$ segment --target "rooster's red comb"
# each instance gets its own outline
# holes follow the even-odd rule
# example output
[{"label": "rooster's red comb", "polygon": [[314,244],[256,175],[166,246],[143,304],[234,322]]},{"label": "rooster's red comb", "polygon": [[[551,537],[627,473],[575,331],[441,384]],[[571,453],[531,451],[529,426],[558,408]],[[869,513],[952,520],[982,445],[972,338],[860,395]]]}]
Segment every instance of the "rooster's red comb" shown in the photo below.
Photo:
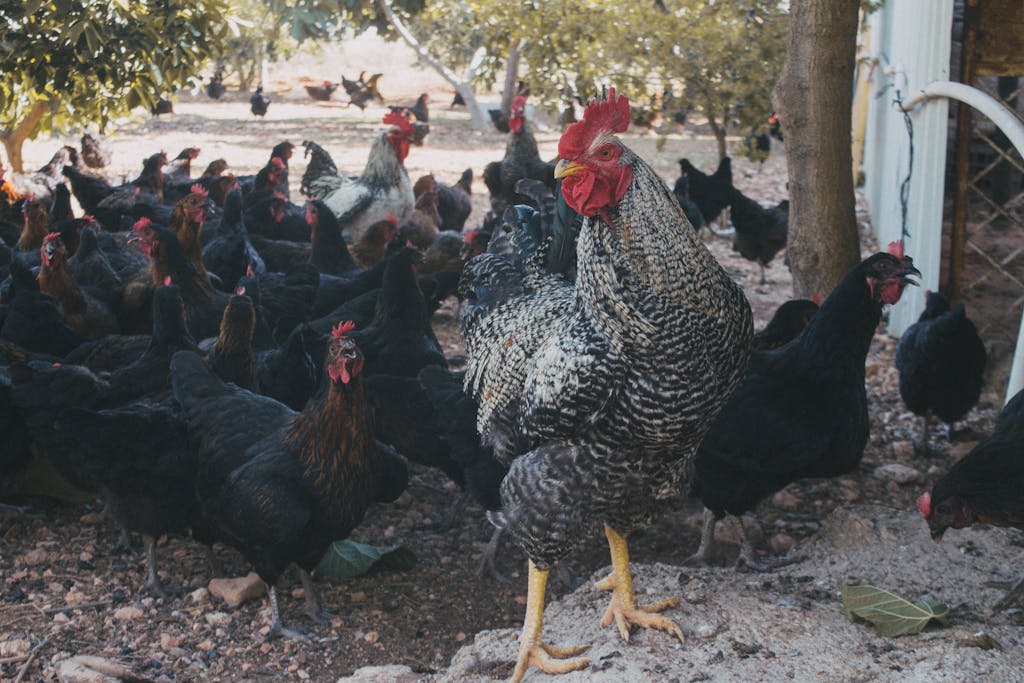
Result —
[{"label": "rooster's red comb", "polygon": [[165,276],[165,277],[163,282],[164,286],[171,286],[172,284],[172,277],[169,275]]},{"label": "rooster's red comb", "polygon": [[285,164],[281,158],[275,156],[271,159],[270,163],[279,168],[284,168]]},{"label": "rooster's red comb", "polygon": [[894,241],[889,243],[887,249],[888,253],[898,258],[904,258],[904,245],[902,241]]},{"label": "rooster's red comb", "polygon": [[56,241],[59,242],[61,238],[59,232],[50,232],[45,236],[44,240],[44,244],[54,242]]},{"label": "rooster's red comb", "polygon": [[391,213],[386,214],[386,220],[391,223],[393,227],[397,227],[399,222],[397,217]]},{"label": "rooster's red comb", "polygon": [[514,99],[510,107],[511,111],[521,111],[525,108],[526,102],[526,97],[522,95],[517,95]]},{"label": "rooster's red comb", "polygon": [[414,130],[412,123],[404,116],[399,112],[391,111],[383,117],[383,123],[386,125],[395,126],[399,128],[403,134],[410,136],[413,134]]},{"label": "rooster's red comb", "polygon": [[574,159],[584,152],[598,135],[625,132],[630,124],[629,100],[625,97],[617,96],[614,88],[610,88],[606,99],[595,99],[591,101],[584,113],[583,119],[571,125],[560,138],[558,149],[559,156],[564,159]]},{"label": "rooster's red comb", "polygon": [[83,221],[87,223],[92,223],[96,222],[96,220],[93,215],[89,214],[84,214],[82,218]]},{"label": "rooster's red comb", "polygon": [[236,288],[235,293],[238,296],[244,296],[246,292],[246,288],[244,286],[240,286]]},{"label": "rooster's red comb", "polygon": [[344,337],[350,332],[356,330],[356,324],[351,321],[341,321],[332,329],[332,337],[336,339]]},{"label": "rooster's red comb", "polygon": [[916,503],[919,510],[924,518],[927,519],[931,516],[931,494],[926,492],[916,499]]},{"label": "rooster's red comb", "polygon": [[148,217],[143,217],[136,221],[133,225],[133,230],[138,231],[148,228],[152,226],[152,222]]},{"label": "rooster's red comb", "polygon": [[195,194],[204,197],[208,197],[208,191],[205,187],[198,183],[191,185],[190,192],[191,194]]},{"label": "rooster's red comb", "polygon": [[823,300],[823,296],[819,293],[820,294],[815,294],[811,297],[811,301],[816,304],[820,306]]},{"label": "rooster's red comb", "polygon": [[246,275],[246,276],[251,278],[254,277],[254,270],[252,264],[250,263],[247,268]]}]

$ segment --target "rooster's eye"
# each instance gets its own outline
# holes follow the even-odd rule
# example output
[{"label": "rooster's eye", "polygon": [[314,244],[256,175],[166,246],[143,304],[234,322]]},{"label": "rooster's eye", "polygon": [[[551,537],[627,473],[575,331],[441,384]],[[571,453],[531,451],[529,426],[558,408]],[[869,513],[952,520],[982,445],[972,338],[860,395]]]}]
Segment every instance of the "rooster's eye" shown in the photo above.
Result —
[{"label": "rooster's eye", "polygon": [[605,147],[599,151],[599,156],[603,159],[607,159],[611,157],[612,153],[611,148]]}]

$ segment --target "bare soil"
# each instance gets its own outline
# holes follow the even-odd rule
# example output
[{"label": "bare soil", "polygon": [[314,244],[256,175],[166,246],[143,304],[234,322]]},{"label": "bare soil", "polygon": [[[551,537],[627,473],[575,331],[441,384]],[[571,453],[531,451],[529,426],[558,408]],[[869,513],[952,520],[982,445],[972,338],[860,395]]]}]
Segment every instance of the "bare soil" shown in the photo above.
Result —
[{"label": "bare soil", "polygon": [[[163,539],[159,549],[163,578],[181,591],[166,601],[139,595],[145,565],[143,556],[112,552],[118,530],[92,505],[71,505],[33,498],[28,513],[0,510],[0,678],[9,681],[20,674],[30,648],[38,646],[22,680],[54,680],[56,664],[74,654],[95,654],[128,664],[138,673],[158,680],[334,680],[366,665],[399,663],[427,676],[446,668],[456,651],[482,630],[517,628],[521,623],[526,586],[523,556],[508,544],[499,553],[499,568],[511,578],[508,584],[477,574],[480,548],[492,532],[480,509],[471,503],[451,529],[442,533],[420,529],[447,508],[458,491],[442,474],[415,467],[411,485],[396,504],[374,507],[352,538],[372,544],[404,544],[418,557],[415,569],[402,573],[383,573],[338,584],[319,581],[324,603],[338,614],[328,625],[313,625],[302,617],[299,582],[288,576],[280,584],[285,621],[313,635],[314,646],[285,641],[261,642],[268,610],[265,598],[231,610],[194,591],[206,586],[211,578],[201,548],[186,538]],[[433,97],[430,134],[424,147],[413,149],[406,164],[412,178],[431,171],[450,183],[468,166],[476,171],[473,223],[481,218],[488,202],[479,174],[485,164],[502,157],[506,139],[496,132],[473,133],[465,110],[448,110],[451,91],[430,72],[415,67],[407,51],[391,46],[379,60],[372,45],[341,48],[325,56],[305,56],[271,71],[267,90],[274,99],[265,121],[250,115],[247,94],[231,93],[218,103],[201,94],[180,93],[173,116],[126,121],[108,140],[115,159],[109,173],[116,179],[136,174],[143,157],[161,148],[173,154],[191,144],[203,148],[197,166],[223,156],[236,174],[255,173],[267,160],[271,146],[283,139],[317,141],[331,152],[340,168],[358,174],[385,109],[375,104],[361,112],[336,102],[312,103],[300,85],[367,69],[386,73],[380,87],[393,103],[410,103],[425,87]],[[920,455],[908,444],[920,431],[920,421],[902,409],[892,357],[895,341],[886,336],[882,324],[867,360],[872,437],[858,472],[840,479],[797,483],[764,505],[756,521],[766,540],[781,534],[801,546],[818,535],[826,516],[843,504],[866,503],[913,511],[913,498],[992,427],[1005,370],[997,370],[980,406],[961,425],[957,443],[934,437],[935,455]],[[680,498],[673,511],[630,541],[634,561],[678,566],[697,546],[700,505]],[[678,171],[676,160],[684,155],[706,170],[716,164],[714,141],[698,128],[675,132],[626,134],[625,141],[672,183]],[[759,328],[791,293],[791,280],[780,256],[768,271],[769,285],[759,288],[757,267],[733,254],[727,239],[706,236],[707,246],[745,288]],[[763,167],[735,158],[736,185],[767,205],[785,197],[785,157],[778,144]],[[550,585],[549,600],[568,594],[585,578],[609,563],[604,540],[595,537],[565,564],[576,579]],[[451,302],[434,317],[435,328],[451,357],[464,354]],[[920,471],[921,482],[903,486],[874,477],[874,468],[895,461]],[[709,603],[718,591],[740,590],[747,580],[724,568],[719,579],[707,579]],[[25,148],[29,167],[43,165],[61,141],[41,139]],[[244,575],[250,568],[231,550],[217,551],[230,576]],[[554,157],[559,133],[551,129],[538,132],[542,156]],[[300,148],[290,166],[294,192],[304,167]],[[665,644],[660,636],[640,641],[656,649]],[[815,629],[815,611],[804,614],[806,629]],[[735,546],[727,544],[726,564],[735,557]],[[835,610],[835,595],[826,595],[829,610]],[[830,668],[821,676],[839,681]],[[619,647],[626,658],[635,647]],[[138,606],[140,614],[117,609]],[[865,235],[865,253],[874,247]],[[364,66],[384,60],[380,69]],[[738,626],[732,636],[745,639]],[[978,585],[990,577],[972,577]]]}]

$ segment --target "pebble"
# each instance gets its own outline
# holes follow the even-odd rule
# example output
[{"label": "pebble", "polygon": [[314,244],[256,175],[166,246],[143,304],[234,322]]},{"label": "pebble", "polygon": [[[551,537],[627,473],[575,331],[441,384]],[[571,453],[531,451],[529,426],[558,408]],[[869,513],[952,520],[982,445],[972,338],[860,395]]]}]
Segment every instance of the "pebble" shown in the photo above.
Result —
[{"label": "pebble", "polygon": [[52,621],[57,624],[64,624],[70,621],[70,617],[63,612],[57,612],[53,617]]},{"label": "pebble", "polygon": [[75,606],[89,601],[89,596],[81,592],[77,588],[73,588],[65,594],[64,600],[66,605],[71,606]]},{"label": "pebble", "polygon": [[875,477],[884,481],[896,482],[898,484],[905,484],[920,482],[922,478],[921,472],[911,467],[898,463],[890,463],[876,468],[873,473]]},{"label": "pebble", "polygon": [[197,644],[197,648],[202,651],[205,652],[215,649],[215,644],[211,639],[206,639]]},{"label": "pebble", "polygon": [[84,524],[97,524],[103,520],[103,514],[98,512],[90,512],[82,515],[79,519],[80,522]]},{"label": "pebble", "polygon": [[29,652],[32,646],[30,641],[23,639],[13,639],[11,640],[0,641],[0,657],[13,657],[20,656]]},{"label": "pebble", "polygon": [[464,632],[460,632],[456,634],[455,638],[456,642],[463,642],[466,640],[467,636]]},{"label": "pebble", "polygon": [[800,499],[792,493],[785,489],[784,489],[774,494],[772,498],[772,504],[780,509],[792,511],[798,509],[800,506]]},{"label": "pebble", "polygon": [[355,603],[360,603],[366,601],[367,597],[365,592],[361,591],[357,591],[350,594],[349,597],[350,602]]},{"label": "pebble", "polygon": [[128,621],[140,619],[144,616],[144,611],[140,608],[131,604],[130,606],[119,608],[113,612],[113,619],[119,621]]},{"label": "pebble", "polygon": [[212,626],[223,626],[229,624],[232,619],[230,615],[224,612],[216,611],[205,614],[205,621]]},{"label": "pebble", "polygon": [[777,533],[771,537],[769,542],[773,553],[782,554],[789,552],[795,546],[796,540],[791,536],[784,533]]},{"label": "pebble", "polygon": [[46,550],[40,548],[36,548],[23,554],[21,557],[21,564],[28,566],[36,566],[44,564],[48,561],[48,554]]},{"label": "pebble", "polygon": [[368,631],[363,637],[364,641],[370,644],[376,644],[380,639],[380,634],[376,631]]},{"label": "pebble", "polygon": [[909,459],[914,457],[915,453],[915,449],[914,444],[910,441],[897,441],[892,443],[891,447],[893,455],[898,459]]},{"label": "pebble", "polygon": [[214,579],[210,581],[208,588],[210,595],[222,599],[228,607],[235,608],[248,601],[264,595],[267,586],[254,571],[243,577],[228,579]]},{"label": "pebble", "polygon": [[202,587],[192,591],[189,595],[190,601],[194,604],[200,604],[209,600],[210,594],[207,588]]}]

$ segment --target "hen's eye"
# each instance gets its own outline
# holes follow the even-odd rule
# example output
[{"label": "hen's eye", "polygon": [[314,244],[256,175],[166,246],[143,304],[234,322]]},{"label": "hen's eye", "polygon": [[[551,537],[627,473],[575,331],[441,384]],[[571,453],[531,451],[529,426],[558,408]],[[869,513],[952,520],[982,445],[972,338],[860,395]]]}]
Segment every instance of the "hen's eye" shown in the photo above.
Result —
[{"label": "hen's eye", "polygon": [[612,153],[611,149],[606,147],[599,151],[599,156],[603,159],[607,159],[611,157]]}]

